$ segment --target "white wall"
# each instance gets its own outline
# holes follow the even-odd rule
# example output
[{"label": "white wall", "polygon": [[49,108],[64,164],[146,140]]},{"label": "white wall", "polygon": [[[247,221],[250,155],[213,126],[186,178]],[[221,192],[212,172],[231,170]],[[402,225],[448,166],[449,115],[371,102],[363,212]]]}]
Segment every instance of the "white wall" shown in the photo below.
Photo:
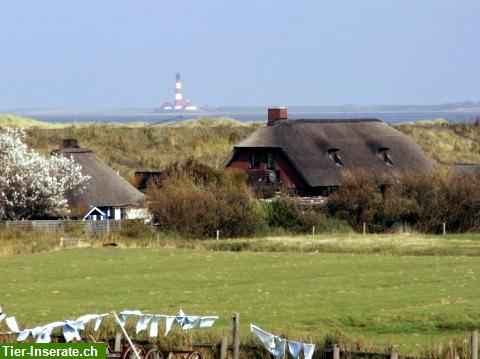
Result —
[{"label": "white wall", "polygon": [[146,221],[144,222],[150,222],[151,220],[151,215],[146,208],[131,208],[126,210],[126,219],[142,219]]}]

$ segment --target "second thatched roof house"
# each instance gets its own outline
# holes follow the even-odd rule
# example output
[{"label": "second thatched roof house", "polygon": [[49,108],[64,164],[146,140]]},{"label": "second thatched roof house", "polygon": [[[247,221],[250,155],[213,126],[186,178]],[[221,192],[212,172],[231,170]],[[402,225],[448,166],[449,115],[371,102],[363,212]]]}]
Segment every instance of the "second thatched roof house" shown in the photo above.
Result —
[{"label": "second thatched roof house", "polygon": [[398,176],[407,171],[416,173],[433,171],[429,161],[416,144],[404,135],[387,124],[375,119],[323,120],[287,120],[287,108],[269,109],[267,126],[260,128],[242,142],[235,146],[230,156],[225,163],[225,167],[238,169],[246,172],[251,183],[274,183],[279,182],[288,187],[295,189],[298,194],[307,196],[318,195],[328,195],[332,189],[339,186],[343,172],[360,169],[375,173],[385,172]]},{"label": "second thatched roof house", "polygon": [[72,159],[82,166],[82,174],[90,176],[85,188],[81,191],[77,193],[71,193],[68,197],[68,201],[71,208],[81,217],[86,220],[125,219],[133,219],[143,215],[141,207],[145,196],[103,161],[95,155],[91,149],[79,147],[77,140],[73,139],[64,139],[60,149],[52,151],[52,154],[58,154]]}]

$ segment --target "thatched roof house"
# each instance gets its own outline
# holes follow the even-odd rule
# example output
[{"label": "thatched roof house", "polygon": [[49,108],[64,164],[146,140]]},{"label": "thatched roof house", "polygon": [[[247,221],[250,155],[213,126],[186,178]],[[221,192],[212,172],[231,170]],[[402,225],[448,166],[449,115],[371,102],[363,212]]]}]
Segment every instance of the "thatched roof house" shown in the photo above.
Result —
[{"label": "thatched roof house", "polygon": [[287,120],[286,109],[270,109],[268,125],[259,129],[242,142],[235,146],[225,165],[227,167],[240,169],[247,173],[252,183],[281,182],[285,185],[296,189],[302,195],[326,195],[341,183],[342,175],[345,171],[363,169],[372,172],[387,172],[397,176],[406,171],[417,172],[430,172],[432,168],[429,162],[418,146],[404,135],[387,124],[375,119],[319,120]]},{"label": "thatched roof house", "polygon": [[60,149],[52,151],[52,154],[59,154],[70,158],[82,166],[82,174],[90,176],[85,188],[81,192],[69,194],[68,200],[71,207],[81,211],[83,219],[118,219],[131,218],[134,212],[137,212],[144,199],[144,195],[133,186],[103,161],[95,155],[93,151],[87,148],[80,148],[76,140],[72,139],[65,139]]}]

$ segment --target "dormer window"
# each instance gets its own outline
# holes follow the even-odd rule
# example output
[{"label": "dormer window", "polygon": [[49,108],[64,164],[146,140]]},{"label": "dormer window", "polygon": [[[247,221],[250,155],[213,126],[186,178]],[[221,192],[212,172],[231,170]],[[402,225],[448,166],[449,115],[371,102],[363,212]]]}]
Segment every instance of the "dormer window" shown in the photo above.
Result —
[{"label": "dormer window", "polygon": [[338,149],[329,149],[328,151],[328,155],[335,163],[338,167],[343,167],[344,165],[344,164],[340,156],[340,150]]},{"label": "dormer window", "polygon": [[389,148],[385,147],[380,147],[378,150],[378,154],[385,164],[389,166],[393,166],[394,165],[390,157],[390,152]]}]

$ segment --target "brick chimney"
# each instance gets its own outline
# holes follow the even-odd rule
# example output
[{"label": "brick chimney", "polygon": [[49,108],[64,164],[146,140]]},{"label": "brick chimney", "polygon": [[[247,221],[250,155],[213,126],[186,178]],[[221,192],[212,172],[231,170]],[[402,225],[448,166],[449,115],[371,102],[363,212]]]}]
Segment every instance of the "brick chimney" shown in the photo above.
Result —
[{"label": "brick chimney", "polygon": [[62,144],[62,149],[71,148],[78,148],[78,141],[75,139],[63,139]]},{"label": "brick chimney", "polygon": [[279,107],[275,108],[269,108],[268,111],[268,120],[267,124],[268,126],[272,126],[278,121],[286,121],[287,119],[287,108],[285,107]]}]

